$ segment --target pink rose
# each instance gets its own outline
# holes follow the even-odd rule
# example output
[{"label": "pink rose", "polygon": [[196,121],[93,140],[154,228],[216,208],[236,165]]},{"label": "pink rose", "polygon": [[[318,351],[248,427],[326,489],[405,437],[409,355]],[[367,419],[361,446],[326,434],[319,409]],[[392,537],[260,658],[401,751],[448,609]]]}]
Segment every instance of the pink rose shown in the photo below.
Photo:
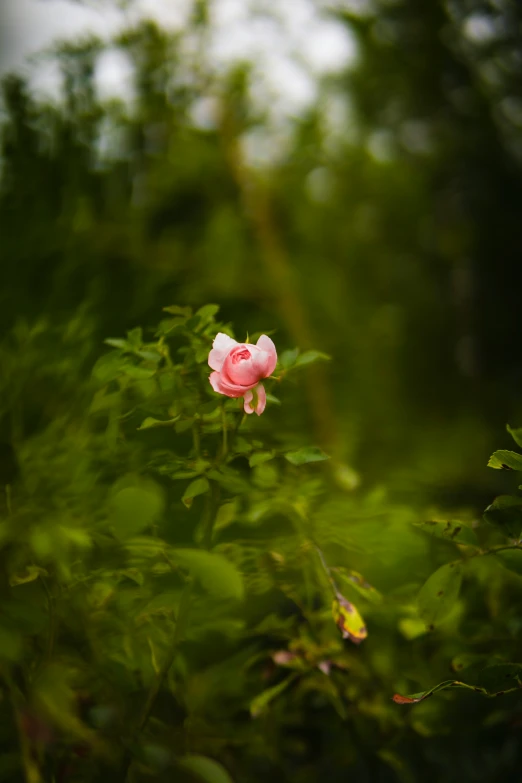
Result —
[{"label": "pink rose", "polygon": [[258,340],[256,345],[237,342],[224,333],[218,333],[213,342],[213,347],[209,354],[208,364],[214,371],[209,378],[210,383],[216,392],[234,398],[244,397],[244,409],[247,414],[255,412],[258,416],[264,411],[266,404],[266,393],[263,385],[258,382],[262,379],[269,377],[273,372],[277,362],[277,353],[273,341],[266,335],[262,335]]}]

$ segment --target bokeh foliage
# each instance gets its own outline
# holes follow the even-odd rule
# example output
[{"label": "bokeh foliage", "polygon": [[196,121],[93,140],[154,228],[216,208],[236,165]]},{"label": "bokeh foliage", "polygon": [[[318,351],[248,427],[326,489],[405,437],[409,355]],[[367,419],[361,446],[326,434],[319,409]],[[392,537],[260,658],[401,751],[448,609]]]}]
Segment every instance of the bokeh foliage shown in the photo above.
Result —
[{"label": "bokeh foliage", "polygon": [[[43,103],[16,74],[4,79],[0,214],[1,324],[0,375],[2,518],[1,656],[3,681],[2,774],[5,780],[99,780],[129,773],[130,779],[244,781],[387,780],[509,781],[519,766],[520,699],[518,693],[483,698],[517,685],[520,669],[520,502],[515,495],[517,461],[504,421],[520,424],[518,340],[521,235],[520,13],[517,4],[399,0],[334,13],[356,35],[359,57],[348,72],[323,79],[316,106],[287,126],[289,142],[271,164],[250,165],[245,139],[256,133],[277,146],[268,112],[251,97],[256,74],[248,64],[219,74],[204,52],[207,18],[202,5],[182,37],[145,22],[111,44],[131,59],[135,77],[134,103],[102,102],[95,92],[94,67],[105,45],[95,39],[61,45],[54,54],[64,73],[63,103]],[[237,402],[218,400],[207,383],[206,357],[217,328],[234,329],[237,340],[269,330],[280,351],[279,377],[264,417],[242,421]],[[369,637],[354,645],[353,613],[332,609],[332,583],[363,617]],[[349,108],[346,126],[332,123],[331,106]],[[410,706],[391,701],[394,693],[421,701]],[[163,305],[178,302],[156,327]],[[419,700],[441,682],[449,687]]]}]

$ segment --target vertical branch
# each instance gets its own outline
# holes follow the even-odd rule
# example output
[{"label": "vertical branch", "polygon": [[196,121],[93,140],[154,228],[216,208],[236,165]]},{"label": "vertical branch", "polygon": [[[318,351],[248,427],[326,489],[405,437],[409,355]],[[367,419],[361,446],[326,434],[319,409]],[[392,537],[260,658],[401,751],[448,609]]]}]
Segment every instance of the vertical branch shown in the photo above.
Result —
[{"label": "vertical branch", "polygon": [[[262,185],[254,180],[252,173],[248,171],[239,143],[237,129],[231,108],[225,105],[222,113],[220,130],[226,158],[233,178],[240,191],[246,215],[258,244],[262,261],[273,284],[281,317],[293,339],[304,349],[315,347],[316,341],[298,293],[296,275],[277,229],[268,195]],[[307,386],[316,432],[321,442],[334,454],[339,453],[339,443],[330,388],[326,380],[324,369],[319,371],[311,367]]]}]

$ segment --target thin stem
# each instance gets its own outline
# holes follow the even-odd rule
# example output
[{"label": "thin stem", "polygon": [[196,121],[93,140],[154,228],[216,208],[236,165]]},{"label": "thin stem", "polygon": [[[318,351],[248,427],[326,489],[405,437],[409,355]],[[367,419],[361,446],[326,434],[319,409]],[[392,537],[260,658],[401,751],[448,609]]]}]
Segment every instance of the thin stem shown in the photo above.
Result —
[{"label": "thin stem", "polygon": [[10,697],[15,724],[17,729],[25,779],[26,783],[42,783],[42,779],[39,768],[32,755],[30,743],[23,725],[20,704],[21,697],[18,695],[17,690],[10,677],[5,675],[3,676],[7,684]]},{"label": "thin stem", "polygon": [[[171,646],[166,658],[151,687],[132,736],[129,747],[133,746],[136,742],[140,733],[144,730],[152,713],[155,702],[178,652],[178,648],[185,628],[186,621],[191,604],[194,584],[193,580],[190,576],[181,595],[177,618]],[[121,781],[126,781],[133,756],[128,748],[124,755]]]},{"label": "thin stem", "polygon": [[197,458],[199,458],[201,454],[201,439],[200,432],[199,421],[200,420],[196,419],[193,424],[192,433],[193,431],[193,440],[194,450]]},{"label": "thin stem", "polygon": [[47,645],[47,657],[51,657],[53,652],[56,629],[56,623],[55,602],[45,578],[39,577],[43,588],[46,595],[49,615],[49,629]]},{"label": "thin stem", "polygon": [[222,460],[225,459],[228,452],[228,434],[227,425],[226,414],[223,404],[221,407],[221,416],[223,437],[222,450]]},{"label": "thin stem", "polygon": [[522,550],[522,543],[511,545],[503,545],[486,550],[479,550],[469,555],[464,558],[466,560],[470,559],[474,557],[492,555],[496,554],[501,551],[518,550]]},{"label": "thin stem", "polygon": [[314,544],[314,546],[327,577],[330,585],[334,594],[335,598],[339,598],[340,592],[334,580],[332,575],[331,570],[326,561],[323,553],[319,547]]},{"label": "thin stem", "polygon": [[210,481],[211,489],[211,493],[208,499],[207,514],[203,529],[203,538],[202,545],[205,550],[210,550],[212,543],[212,533],[220,498],[220,486],[214,481]]},{"label": "thin stem", "polygon": [[12,506],[11,485],[6,483],[5,487],[6,503],[7,508],[8,516],[12,516]]}]

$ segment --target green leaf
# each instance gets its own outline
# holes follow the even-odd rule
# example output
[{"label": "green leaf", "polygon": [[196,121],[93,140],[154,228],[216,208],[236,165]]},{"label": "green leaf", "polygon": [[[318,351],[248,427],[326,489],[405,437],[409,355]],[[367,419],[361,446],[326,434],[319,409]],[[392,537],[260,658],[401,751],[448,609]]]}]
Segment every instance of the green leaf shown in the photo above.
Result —
[{"label": "green leaf", "polygon": [[260,451],[262,452],[257,452],[251,455],[249,459],[249,463],[250,467],[254,467],[260,465],[273,459],[275,455],[273,451]]},{"label": "green leaf", "polygon": [[434,520],[428,521],[414,522],[414,525],[426,533],[437,538],[463,544],[474,545],[478,544],[475,532],[465,524],[459,521],[451,520],[446,521]]},{"label": "green leaf", "polygon": [[483,516],[488,523],[502,530],[503,533],[509,537],[519,539],[522,532],[522,498],[516,496],[502,495],[494,500],[485,510]]},{"label": "green leaf", "polygon": [[505,426],[507,430],[511,435],[517,444],[518,446],[522,447],[522,428],[512,428],[509,424]]},{"label": "green leaf", "polygon": [[218,532],[224,529],[233,523],[238,518],[238,504],[237,499],[233,499],[231,502],[227,502],[222,504],[217,512],[215,521],[213,527],[213,532],[214,536]]},{"label": "green leaf", "polygon": [[203,323],[211,321],[218,312],[220,308],[219,305],[213,304],[208,304],[203,306],[197,310],[195,315],[199,317]]},{"label": "green leaf", "polygon": [[282,353],[279,357],[279,364],[282,369],[287,370],[294,365],[299,355],[299,351],[296,347],[296,349],[287,350]]},{"label": "green leaf", "polygon": [[179,416],[175,417],[175,418],[167,420],[158,420],[152,417],[148,417],[143,421],[138,430],[144,430],[153,428],[164,427],[169,427],[173,425],[179,418]]},{"label": "green leaf", "polygon": [[342,567],[336,567],[331,569],[335,575],[341,578],[345,584],[372,603],[375,604],[380,604],[383,600],[382,594],[376,590],[373,586],[366,581],[362,575],[355,571],[349,570]]},{"label": "green leaf", "polygon": [[292,682],[296,679],[298,673],[293,673],[286,678],[286,679],[274,686],[263,691],[251,702],[250,711],[252,717],[256,717],[263,712],[271,701],[280,695],[283,691],[287,689]]},{"label": "green leaf", "polygon": [[522,471],[522,455],[509,450],[498,450],[493,453],[488,462],[488,466],[497,469],[502,469]]},{"label": "green leaf", "polygon": [[297,466],[313,462],[317,462],[327,460],[330,458],[323,450],[318,447],[304,447],[296,451],[288,452],[283,456],[292,464]]},{"label": "green leaf", "polygon": [[118,377],[122,374],[123,366],[125,360],[121,357],[120,353],[116,351],[112,351],[98,358],[92,370],[92,377],[102,384],[106,384]]},{"label": "green leaf", "polygon": [[328,361],[332,358],[328,355],[319,351],[313,350],[309,350],[299,355],[296,360],[294,366],[295,368],[304,366],[309,365],[315,363],[319,361]]},{"label": "green leaf", "polygon": [[460,564],[450,563],[441,567],[430,576],[421,589],[417,597],[419,612],[421,617],[430,629],[442,621],[451,611],[458,597],[462,579]]},{"label": "green leaf", "polygon": [[178,766],[194,775],[204,783],[233,783],[232,779],[229,774],[223,766],[214,760],[203,756],[194,754],[183,757],[177,762]]},{"label": "green leaf", "polygon": [[244,592],[243,581],[241,575],[235,566],[223,556],[218,553],[186,548],[188,549],[170,549],[172,559],[185,568],[197,579],[205,590],[216,597],[226,599],[242,599]]},{"label": "green leaf", "polygon": [[155,375],[156,371],[155,369],[150,369],[135,365],[130,364],[122,365],[122,370],[124,374],[133,379],[139,380],[152,378]]},{"label": "green leaf", "polygon": [[514,550],[509,550],[499,551],[495,556],[505,568],[514,573],[522,575],[522,549]]},{"label": "green leaf", "polygon": [[128,345],[126,340],[119,338],[108,338],[104,340],[104,343],[112,347],[122,350],[128,349]]},{"label": "green leaf", "polygon": [[141,347],[143,340],[143,331],[141,327],[137,327],[127,332],[127,340],[130,346],[133,350],[138,349]]},{"label": "green leaf", "polygon": [[120,490],[111,498],[111,505],[110,524],[117,538],[122,539],[134,536],[148,528],[163,512],[164,504],[164,497],[159,487],[151,481],[141,486],[129,487]]},{"label": "green leaf", "polygon": [[191,316],[192,312],[191,308],[186,306],[170,305],[172,306],[162,307],[163,311],[167,312],[170,314],[183,317],[183,318],[187,318]]},{"label": "green leaf", "polygon": [[200,477],[189,484],[182,497],[183,504],[188,508],[192,507],[193,499],[198,496],[204,494],[210,490],[210,484],[206,477]]}]

